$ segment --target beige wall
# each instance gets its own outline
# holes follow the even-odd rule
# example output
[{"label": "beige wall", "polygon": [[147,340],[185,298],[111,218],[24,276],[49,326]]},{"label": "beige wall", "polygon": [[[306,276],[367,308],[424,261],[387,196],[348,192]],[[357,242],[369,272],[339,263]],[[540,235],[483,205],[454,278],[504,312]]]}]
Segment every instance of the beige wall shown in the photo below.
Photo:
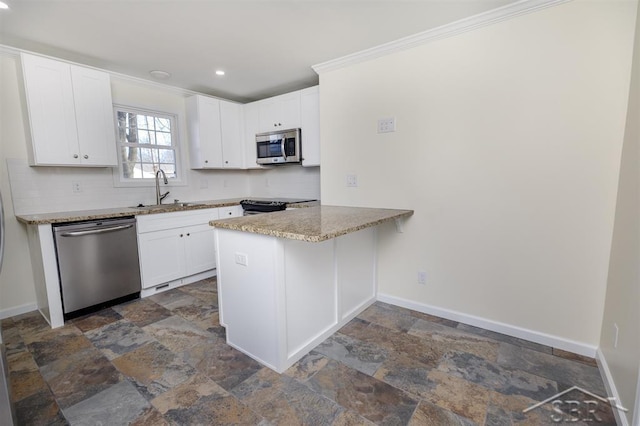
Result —
[{"label": "beige wall", "polygon": [[[639,407],[634,405],[639,397],[636,393],[639,379],[640,355],[640,122],[640,30],[637,25],[636,32],[631,85],[620,173],[615,220],[604,315],[600,343],[600,347],[615,383],[623,406],[630,410],[626,413],[629,424],[632,424],[633,414],[640,421]],[[615,335],[614,324],[619,327],[618,346],[614,348]],[[640,22],[640,8],[638,8],[637,22]]]},{"label": "beige wall", "polygon": [[[324,204],[334,204],[415,209],[415,215],[408,221],[403,234],[395,234],[391,227],[385,229],[379,264],[379,293],[438,309],[473,316],[595,349],[599,341],[628,92],[636,4],[632,2],[594,2],[574,1],[320,75],[322,156],[321,195]],[[396,133],[376,134],[376,119],[393,116],[398,120]],[[357,175],[359,188],[346,188],[345,177],[349,172]],[[417,271],[427,271],[427,285],[417,285]]]},{"label": "beige wall", "polygon": [[5,255],[2,270],[0,274],[0,312],[9,309],[25,309],[29,310],[34,307],[35,297],[26,229],[18,223],[14,216],[6,162],[5,158],[26,158],[27,154],[26,148],[22,115],[17,84],[17,72],[14,60],[0,55],[0,190],[2,194],[4,206],[6,235],[5,236]]}]

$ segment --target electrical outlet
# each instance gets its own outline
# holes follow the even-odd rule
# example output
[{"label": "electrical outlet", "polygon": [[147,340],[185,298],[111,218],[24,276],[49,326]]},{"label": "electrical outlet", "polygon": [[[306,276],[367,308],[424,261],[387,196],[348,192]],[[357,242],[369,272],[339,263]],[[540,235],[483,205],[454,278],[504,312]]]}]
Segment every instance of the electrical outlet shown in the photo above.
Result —
[{"label": "electrical outlet", "polygon": [[357,181],[357,175],[353,174],[348,174],[346,177],[346,186],[349,187],[356,187],[358,186]]},{"label": "electrical outlet", "polygon": [[82,192],[82,187],[80,183],[80,182],[75,181],[77,182],[72,182],[72,189],[74,193],[78,193]]},{"label": "electrical outlet", "polygon": [[427,277],[427,275],[425,271],[418,271],[417,278],[418,284],[422,285],[426,285]]},{"label": "electrical outlet", "polygon": [[614,349],[616,349],[618,345],[619,329],[617,323],[614,323],[614,340],[613,345]]},{"label": "electrical outlet", "polygon": [[248,256],[245,254],[236,252],[235,255],[235,263],[243,266],[247,266],[248,264]]},{"label": "electrical outlet", "polygon": [[395,118],[391,117],[393,118],[384,118],[378,119],[378,125],[377,129],[378,133],[396,132],[396,123]]}]

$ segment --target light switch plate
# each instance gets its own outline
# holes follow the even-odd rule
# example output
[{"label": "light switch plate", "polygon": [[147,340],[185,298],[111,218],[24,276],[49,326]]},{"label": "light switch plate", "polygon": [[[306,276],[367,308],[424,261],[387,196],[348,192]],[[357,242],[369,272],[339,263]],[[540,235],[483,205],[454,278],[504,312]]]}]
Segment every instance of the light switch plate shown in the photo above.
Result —
[{"label": "light switch plate", "polygon": [[380,133],[395,132],[396,128],[396,121],[394,117],[390,117],[392,118],[384,118],[378,119],[378,125],[377,129],[378,133]]}]

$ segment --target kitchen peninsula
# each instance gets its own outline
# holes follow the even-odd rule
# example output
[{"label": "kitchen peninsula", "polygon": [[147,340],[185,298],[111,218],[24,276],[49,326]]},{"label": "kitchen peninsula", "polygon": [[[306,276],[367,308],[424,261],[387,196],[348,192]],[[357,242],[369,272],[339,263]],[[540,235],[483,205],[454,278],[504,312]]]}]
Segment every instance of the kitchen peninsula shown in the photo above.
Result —
[{"label": "kitchen peninsula", "polygon": [[413,214],[412,210],[385,209],[327,206],[319,206],[209,222],[217,229],[216,236],[220,324],[226,327],[227,343],[279,373],[284,371],[333,333],[373,303],[376,298],[377,226],[394,219],[400,232],[402,221]]}]

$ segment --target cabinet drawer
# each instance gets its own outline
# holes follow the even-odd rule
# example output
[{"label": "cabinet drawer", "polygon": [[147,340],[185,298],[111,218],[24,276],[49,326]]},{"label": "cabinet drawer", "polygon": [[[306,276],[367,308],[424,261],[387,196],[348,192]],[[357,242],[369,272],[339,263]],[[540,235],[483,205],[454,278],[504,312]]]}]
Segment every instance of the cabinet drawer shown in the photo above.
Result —
[{"label": "cabinet drawer", "polygon": [[242,207],[238,205],[239,206],[231,206],[227,207],[219,208],[219,219],[223,219],[243,216],[243,209]]},{"label": "cabinet drawer", "polygon": [[210,209],[201,209],[177,212],[163,213],[145,215],[137,216],[137,228],[138,234],[160,230],[171,229],[195,225],[208,224],[210,220],[215,220],[219,218],[218,208],[212,208]]}]

